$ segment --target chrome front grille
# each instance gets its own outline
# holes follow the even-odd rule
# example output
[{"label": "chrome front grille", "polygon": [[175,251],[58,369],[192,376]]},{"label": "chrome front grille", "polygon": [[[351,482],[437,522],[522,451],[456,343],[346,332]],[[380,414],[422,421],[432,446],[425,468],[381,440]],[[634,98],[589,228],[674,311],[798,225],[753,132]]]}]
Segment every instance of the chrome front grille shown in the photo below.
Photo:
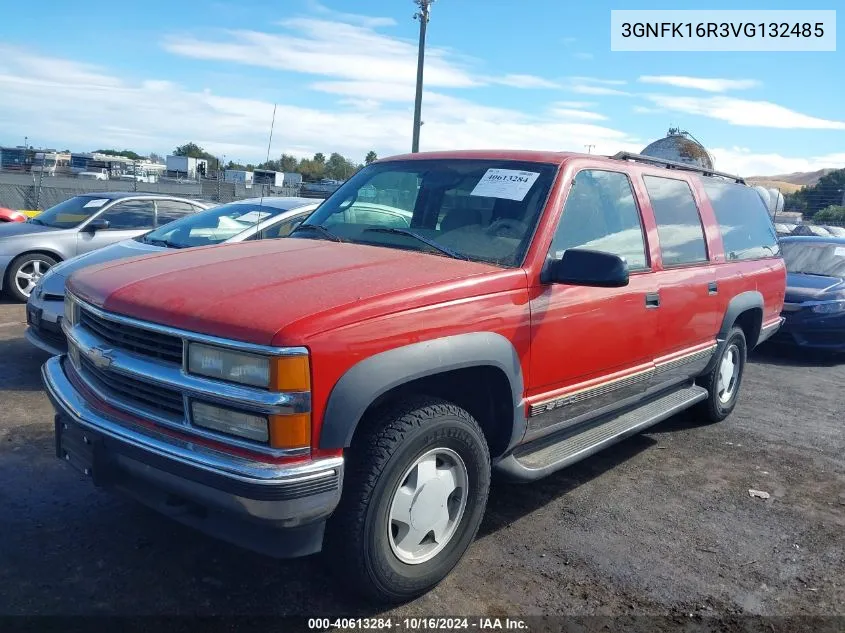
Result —
[{"label": "chrome front grille", "polygon": [[111,345],[139,355],[180,365],[182,364],[183,342],[181,338],[137,327],[105,318],[83,308],[80,314],[80,324],[105,342]]},{"label": "chrome front grille", "polygon": [[103,395],[108,400],[114,400],[118,404],[128,405],[175,423],[183,423],[185,418],[184,401],[180,392],[142,381],[135,378],[130,378],[109,370],[101,370],[94,366],[84,355],[80,360],[80,368],[83,379]]}]

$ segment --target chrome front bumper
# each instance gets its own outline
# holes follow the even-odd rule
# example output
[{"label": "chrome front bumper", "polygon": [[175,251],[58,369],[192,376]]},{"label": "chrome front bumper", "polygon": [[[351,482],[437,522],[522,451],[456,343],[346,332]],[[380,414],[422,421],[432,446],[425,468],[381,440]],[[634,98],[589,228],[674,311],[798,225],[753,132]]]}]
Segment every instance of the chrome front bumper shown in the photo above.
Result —
[{"label": "chrome front bumper", "polygon": [[[343,457],[336,457],[286,465],[258,461],[219,451],[123,421],[118,421],[94,408],[72,384],[66,373],[66,356],[50,358],[42,369],[42,380],[56,412],[56,454],[92,476],[96,484],[126,493],[161,512],[219,538],[271,555],[285,557],[310,554],[320,549],[325,520],[339,503],[343,477]],[[82,457],[76,449],[85,444]]]}]

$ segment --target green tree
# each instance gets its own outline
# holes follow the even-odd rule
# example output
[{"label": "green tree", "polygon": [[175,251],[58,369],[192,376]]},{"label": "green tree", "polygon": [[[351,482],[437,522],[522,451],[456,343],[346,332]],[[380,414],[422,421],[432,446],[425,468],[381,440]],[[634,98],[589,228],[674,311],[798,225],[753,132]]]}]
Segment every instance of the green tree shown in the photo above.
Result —
[{"label": "green tree", "polygon": [[100,149],[94,152],[110,156],[120,157],[124,157],[133,160],[141,160],[146,158],[142,156],[131,150]]},{"label": "green tree", "polygon": [[377,155],[375,151],[371,150],[366,155],[365,160],[365,164],[369,165],[370,164],[374,162],[378,159]]},{"label": "green tree", "polygon": [[794,193],[785,195],[785,209],[789,211],[801,211],[807,218],[811,218],[830,205],[843,205],[843,193],[845,193],[845,168],[831,172],[822,177],[815,185],[804,187]]},{"label": "green tree", "polygon": [[356,168],[355,164],[338,153],[332,153],[325,166],[325,175],[329,178],[339,180],[346,180],[355,172]]},{"label": "green tree", "polygon": [[300,161],[296,171],[302,175],[304,180],[309,181],[319,180],[324,177],[325,171],[325,164],[314,160],[302,159]]},{"label": "green tree", "polygon": [[178,156],[183,156],[207,160],[209,165],[209,170],[214,171],[218,170],[218,158],[193,142],[189,142],[185,144],[177,147],[173,150],[173,155]]},{"label": "green tree", "polygon": [[319,152],[314,155],[313,161],[316,163],[323,165],[326,163],[326,159],[324,154]]},{"label": "green tree", "polygon": [[831,205],[819,211],[814,216],[814,221],[845,222],[845,206]]},{"label": "green tree", "polygon": [[296,158],[292,155],[283,153],[280,158],[280,171],[285,172],[296,172],[298,167],[298,162]]}]

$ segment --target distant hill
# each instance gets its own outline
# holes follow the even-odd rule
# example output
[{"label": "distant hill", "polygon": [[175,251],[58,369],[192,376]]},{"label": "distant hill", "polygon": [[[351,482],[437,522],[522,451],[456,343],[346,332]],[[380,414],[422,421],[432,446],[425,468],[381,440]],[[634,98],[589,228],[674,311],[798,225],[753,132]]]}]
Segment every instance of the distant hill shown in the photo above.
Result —
[{"label": "distant hill", "polygon": [[811,186],[817,184],[822,177],[836,170],[832,168],[827,168],[811,172],[797,172],[789,174],[766,176],[756,176],[745,179],[755,185],[759,184],[768,187],[777,187],[783,192],[787,192],[791,193],[805,186]]}]

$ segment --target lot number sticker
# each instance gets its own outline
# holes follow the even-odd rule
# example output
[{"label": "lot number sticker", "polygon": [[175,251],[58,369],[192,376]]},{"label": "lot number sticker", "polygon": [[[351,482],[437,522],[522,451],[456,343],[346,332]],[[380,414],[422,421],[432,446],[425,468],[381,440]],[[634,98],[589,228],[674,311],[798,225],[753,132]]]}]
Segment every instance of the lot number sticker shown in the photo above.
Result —
[{"label": "lot number sticker", "polygon": [[94,199],[87,202],[84,206],[84,208],[98,208],[103,206],[110,200],[106,199]]},{"label": "lot number sticker", "polygon": [[535,172],[505,169],[496,169],[490,168],[479,181],[470,195],[475,196],[499,198],[517,201],[522,201],[540,174]]}]

